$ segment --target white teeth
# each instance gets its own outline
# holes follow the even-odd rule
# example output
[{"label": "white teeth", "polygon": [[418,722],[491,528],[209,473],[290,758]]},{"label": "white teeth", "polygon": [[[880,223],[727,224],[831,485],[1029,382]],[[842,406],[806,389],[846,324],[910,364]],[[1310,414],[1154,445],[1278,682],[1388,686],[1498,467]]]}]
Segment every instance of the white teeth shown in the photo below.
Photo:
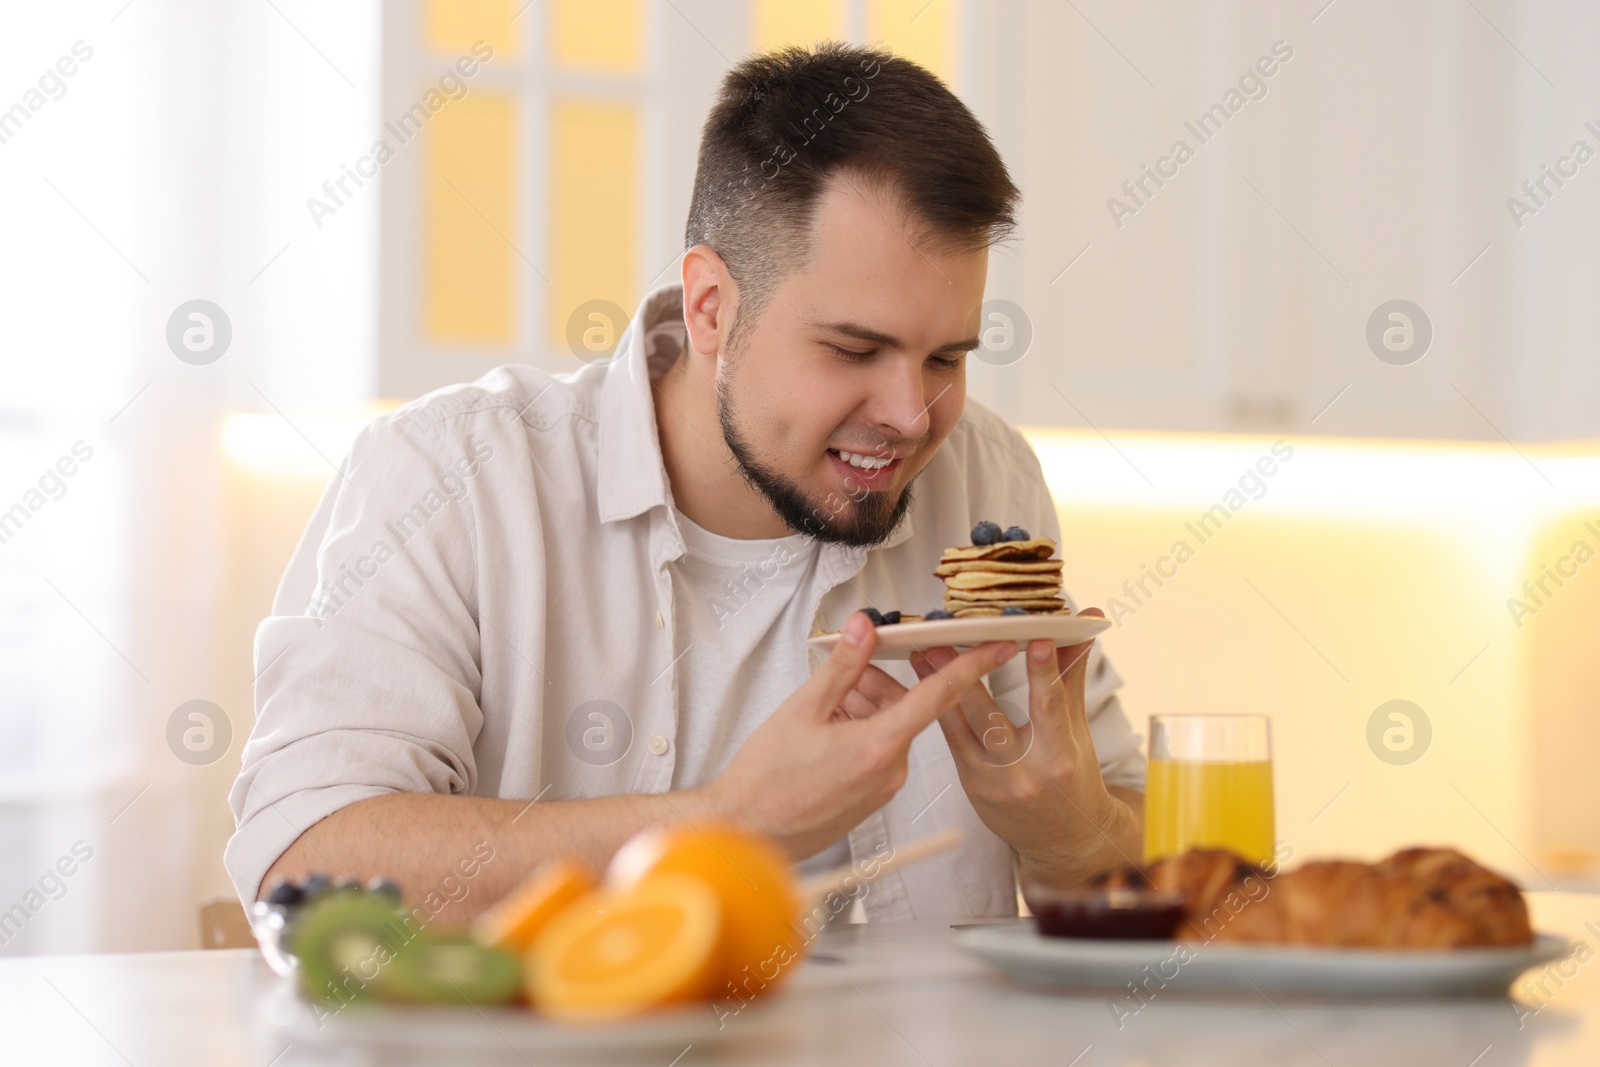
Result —
[{"label": "white teeth", "polygon": [[858,468],[870,470],[881,469],[890,463],[892,459],[877,457],[873,457],[839,450],[835,453],[847,463]]}]

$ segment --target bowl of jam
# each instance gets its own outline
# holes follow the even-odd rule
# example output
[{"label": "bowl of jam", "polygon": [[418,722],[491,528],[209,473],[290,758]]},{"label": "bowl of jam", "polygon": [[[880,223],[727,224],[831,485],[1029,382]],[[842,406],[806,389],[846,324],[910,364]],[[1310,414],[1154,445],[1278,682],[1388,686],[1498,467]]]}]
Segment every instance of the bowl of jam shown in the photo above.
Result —
[{"label": "bowl of jam", "polygon": [[1049,937],[1118,940],[1172,940],[1186,913],[1184,899],[1180,893],[1153,889],[1106,888],[1050,889],[1035,888],[1025,892],[1025,898],[1039,934]]}]

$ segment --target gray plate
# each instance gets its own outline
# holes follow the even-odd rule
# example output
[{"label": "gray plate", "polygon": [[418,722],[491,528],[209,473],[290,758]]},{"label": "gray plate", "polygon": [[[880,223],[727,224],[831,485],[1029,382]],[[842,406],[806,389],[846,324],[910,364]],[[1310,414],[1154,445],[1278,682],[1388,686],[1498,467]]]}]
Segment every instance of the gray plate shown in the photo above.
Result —
[{"label": "gray plate", "polygon": [[958,946],[1018,980],[1035,984],[1125,990],[1129,982],[1165,989],[1219,992],[1316,994],[1346,997],[1502,994],[1523,971],[1567,955],[1573,946],[1564,938],[1539,934],[1530,946],[1445,950],[1383,950],[1223,944],[1180,946],[1172,942],[1092,940],[1042,937],[1031,923],[971,928],[956,933]]}]

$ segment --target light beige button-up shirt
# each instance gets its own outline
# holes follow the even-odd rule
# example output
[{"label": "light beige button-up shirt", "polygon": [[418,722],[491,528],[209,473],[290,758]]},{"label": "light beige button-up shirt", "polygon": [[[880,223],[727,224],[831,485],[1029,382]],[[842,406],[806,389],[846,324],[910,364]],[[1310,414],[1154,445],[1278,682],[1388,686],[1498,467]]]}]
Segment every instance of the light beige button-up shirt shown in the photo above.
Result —
[{"label": "light beige button-up shirt", "polygon": [[[698,714],[676,703],[674,678],[683,650],[673,630],[671,563],[685,553],[657,437],[650,384],[685,348],[681,285],[650,292],[610,363],[559,376],[513,366],[424,397],[366,426],[317,507],[256,638],[256,720],[230,800],[238,824],[224,858],[241,898],[252,900],[267,869],[304,830],[338,809],[368,797],[399,791],[565,800],[668,790],[673,778],[678,717]],[[820,599],[809,607],[819,628],[835,629],[858,607],[928,611],[942,602],[943,583],[931,573],[943,547],[968,543],[974,522],[986,518],[1059,539],[1058,519],[1036,458],[1019,432],[971,400],[958,424],[918,479],[914,505],[889,541],[875,549],[822,545]],[[965,796],[936,723],[914,739],[905,787],[848,835],[852,856],[861,862],[948,827],[962,829],[961,848],[872,881],[863,900],[868,919],[961,918],[1015,914],[1012,851],[982,824]],[[1090,724],[1106,782],[1143,788],[1140,745],[1114,695],[1121,681],[1096,646],[1088,670]],[[1028,706],[1020,656],[990,677],[993,691],[1020,711]],[[882,664],[908,686],[917,680],[907,664]]]}]

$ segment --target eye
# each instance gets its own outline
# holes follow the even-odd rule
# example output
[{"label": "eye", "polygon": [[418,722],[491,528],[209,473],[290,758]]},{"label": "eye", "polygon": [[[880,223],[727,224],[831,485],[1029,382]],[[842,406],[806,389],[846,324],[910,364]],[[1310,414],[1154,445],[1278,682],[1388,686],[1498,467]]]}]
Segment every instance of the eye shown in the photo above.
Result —
[{"label": "eye", "polygon": [[952,370],[960,368],[965,354],[952,357],[930,357],[930,361],[937,369],[944,370]]},{"label": "eye", "polygon": [[863,361],[875,354],[875,350],[870,350],[863,352],[847,349],[828,342],[823,342],[825,346],[845,360],[855,362]]}]

